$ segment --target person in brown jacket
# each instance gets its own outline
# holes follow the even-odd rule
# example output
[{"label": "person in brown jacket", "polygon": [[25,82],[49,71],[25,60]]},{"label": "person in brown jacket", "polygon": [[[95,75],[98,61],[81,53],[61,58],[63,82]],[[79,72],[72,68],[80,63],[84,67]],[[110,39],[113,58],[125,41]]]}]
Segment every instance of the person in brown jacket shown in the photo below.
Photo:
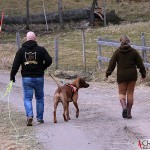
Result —
[{"label": "person in brown jacket", "polygon": [[[137,50],[136,50],[130,46],[130,40],[128,36],[124,35],[120,38],[120,43],[121,43],[120,47],[114,52],[110,60],[108,68],[106,71],[106,78],[108,78],[114,70],[117,63],[117,80],[119,93],[119,97],[122,108],[123,108],[122,115],[123,118],[131,119],[132,118],[131,111],[133,103],[134,90],[136,82],[138,77],[137,73],[137,69],[138,67],[140,74],[141,72],[142,80],[146,78],[146,70],[144,66],[143,61]],[[127,103],[126,101],[127,98]]]}]

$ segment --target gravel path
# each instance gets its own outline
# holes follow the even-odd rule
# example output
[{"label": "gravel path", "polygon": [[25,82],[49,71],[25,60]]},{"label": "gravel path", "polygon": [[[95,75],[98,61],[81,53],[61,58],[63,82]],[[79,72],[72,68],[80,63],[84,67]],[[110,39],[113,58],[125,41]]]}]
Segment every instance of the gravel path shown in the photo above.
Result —
[{"label": "gravel path", "polygon": [[[37,124],[36,120],[33,122],[36,133],[39,140],[44,146],[46,150],[136,150],[140,149],[138,146],[138,140],[143,139],[150,139],[150,132],[149,128],[150,122],[150,88],[143,85],[137,86],[135,92],[135,100],[132,113],[133,119],[129,120],[121,118],[121,108],[120,104],[118,100],[117,92],[117,88],[116,84],[104,83],[90,83],[90,87],[87,89],[79,89],[79,97],[78,101],[80,110],[80,114],[79,119],[75,118],[75,109],[72,102],[70,105],[70,114],[71,120],[67,123],[63,121],[62,112],[62,106],[63,105],[59,104],[57,112],[57,119],[58,123],[56,124],[53,123],[53,96],[54,92],[57,87],[55,83],[50,78],[45,80],[45,111],[44,116],[45,124]],[[16,79],[16,83],[13,84],[10,101],[14,107],[24,112],[23,100],[22,99],[21,77],[17,75]],[[5,85],[9,83],[9,73],[0,73],[0,84]],[[34,111],[35,113],[35,100],[33,100]]]}]

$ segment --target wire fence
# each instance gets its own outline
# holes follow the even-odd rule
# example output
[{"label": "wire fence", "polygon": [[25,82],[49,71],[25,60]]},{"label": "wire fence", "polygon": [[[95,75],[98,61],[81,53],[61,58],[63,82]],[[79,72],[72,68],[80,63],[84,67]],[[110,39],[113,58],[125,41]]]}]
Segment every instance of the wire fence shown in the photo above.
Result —
[{"label": "wire fence", "polygon": [[[93,39],[89,42],[86,35],[84,41],[82,38],[82,30],[81,30],[77,32],[79,34],[75,37],[70,37],[68,32],[68,34],[65,34],[65,38],[62,36],[57,37],[53,37],[49,34],[42,36],[37,37],[37,41],[40,45],[45,47],[48,51],[51,56],[52,56],[53,60],[52,68],[55,70],[57,69],[59,70],[63,70],[84,71],[96,71],[98,66],[98,63],[96,59],[97,55],[97,48],[96,39],[93,40]],[[0,57],[1,55],[0,64],[0,69],[10,69],[16,52],[24,41],[24,35],[21,34],[17,32],[14,38],[14,40],[8,41],[3,42],[0,46]],[[83,49],[83,44],[85,44],[85,46]]]},{"label": "wire fence", "polygon": [[[45,47],[53,58],[53,63],[52,67],[55,71],[56,69],[61,70],[68,70],[79,71],[96,72],[99,68],[99,62],[97,59],[98,54],[99,56],[97,41],[98,37],[97,36],[93,37],[92,38],[88,31],[79,30],[74,33],[74,36],[71,36],[70,33],[62,33],[62,35],[56,36],[51,36],[51,34],[47,34],[42,36],[38,34],[37,40],[38,44]],[[24,36],[25,38],[25,34],[20,34],[22,33],[17,32],[13,38],[8,35],[7,36],[6,40],[5,38],[0,45],[0,69],[10,69],[15,55],[17,50],[18,50],[25,41]],[[101,56],[110,58],[115,50],[116,50],[116,47],[110,47],[106,45],[103,45],[103,49],[101,52]],[[144,59],[146,58],[145,62],[148,63],[150,62],[150,53],[148,50],[145,56],[141,51],[138,52],[142,55],[140,56],[144,55]],[[109,63],[102,63],[104,64],[104,68]],[[108,38],[107,41],[109,40]]]}]

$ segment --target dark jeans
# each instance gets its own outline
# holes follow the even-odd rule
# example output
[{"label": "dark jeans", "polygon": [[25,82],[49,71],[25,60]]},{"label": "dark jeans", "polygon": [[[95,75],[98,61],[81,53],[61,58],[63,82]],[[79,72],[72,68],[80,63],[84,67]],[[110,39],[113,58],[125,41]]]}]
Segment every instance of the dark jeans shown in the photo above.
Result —
[{"label": "dark jeans", "polygon": [[24,77],[23,76],[22,81],[24,96],[24,104],[26,112],[26,116],[29,117],[33,117],[33,109],[32,102],[33,96],[33,92],[35,92],[36,104],[36,110],[37,114],[36,118],[39,120],[43,120],[44,106],[44,77],[34,78],[28,77]]}]

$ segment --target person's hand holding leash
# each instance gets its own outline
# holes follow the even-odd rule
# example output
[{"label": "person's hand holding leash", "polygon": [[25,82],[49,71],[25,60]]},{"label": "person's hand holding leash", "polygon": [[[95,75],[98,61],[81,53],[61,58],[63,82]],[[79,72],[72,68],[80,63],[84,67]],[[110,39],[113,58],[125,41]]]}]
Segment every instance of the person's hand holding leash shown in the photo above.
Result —
[{"label": "person's hand holding leash", "polygon": [[142,74],[141,77],[141,81],[142,83],[146,81],[146,74]]},{"label": "person's hand holding leash", "polygon": [[141,81],[142,83],[146,81],[146,78],[141,78]]},{"label": "person's hand holding leash", "polygon": [[106,77],[105,76],[104,81],[107,81],[108,79],[108,77]]},{"label": "person's hand holding leash", "polygon": [[108,79],[109,74],[107,72],[104,79],[104,81],[107,81]]},{"label": "person's hand holding leash", "polygon": [[10,81],[16,82],[15,81],[15,77],[13,76],[14,77],[10,77]]}]

